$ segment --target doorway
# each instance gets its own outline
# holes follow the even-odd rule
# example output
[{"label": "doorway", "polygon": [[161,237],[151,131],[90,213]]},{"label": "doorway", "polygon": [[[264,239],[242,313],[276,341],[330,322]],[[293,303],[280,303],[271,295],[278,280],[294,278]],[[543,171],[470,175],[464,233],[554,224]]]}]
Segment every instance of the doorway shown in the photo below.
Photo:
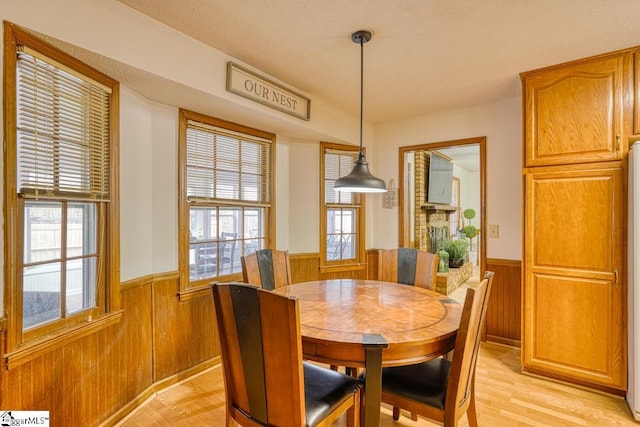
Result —
[{"label": "doorway", "polygon": [[[403,147],[399,148],[399,168],[400,174],[398,191],[399,223],[399,247],[409,247],[436,252],[443,241],[453,238],[466,238],[470,244],[469,259],[480,278],[485,272],[486,260],[486,136],[466,139],[437,142]],[[452,163],[453,171],[447,182],[452,193],[444,195],[446,201],[441,198],[434,203],[428,200],[429,186],[429,165],[431,156],[443,157]],[[478,231],[475,237],[467,238],[461,230],[470,225]]]}]

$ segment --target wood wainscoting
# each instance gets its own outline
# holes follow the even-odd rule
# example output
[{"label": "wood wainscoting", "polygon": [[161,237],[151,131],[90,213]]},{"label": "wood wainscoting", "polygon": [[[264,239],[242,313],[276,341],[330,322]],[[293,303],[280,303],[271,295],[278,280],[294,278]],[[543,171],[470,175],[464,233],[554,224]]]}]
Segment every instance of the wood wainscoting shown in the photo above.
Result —
[{"label": "wood wainscoting", "polygon": [[346,278],[351,279],[367,279],[367,270],[364,264],[361,268],[353,269],[345,268],[327,272],[320,272],[320,253],[299,253],[289,255],[292,274],[292,283],[297,283],[309,281]]},{"label": "wood wainscoting", "polygon": [[486,316],[486,340],[495,342],[520,347],[521,337],[521,265],[521,261],[513,260],[492,259],[486,258],[486,270],[495,272],[493,284]]},{"label": "wood wainscoting", "polygon": [[[72,425],[94,426],[99,425],[112,425],[158,390],[219,362],[218,342],[214,325],[212,297],[207,296],[183,302],[178,301],[178,272],[135,279],[121,285],[122,318],[119,323],[72,342],[9,370],[4,365],[0,370],[0,408],[7,410],[49,410],[51,426]],[[6,354],[4,332],[0,345],[1,354]]]}]

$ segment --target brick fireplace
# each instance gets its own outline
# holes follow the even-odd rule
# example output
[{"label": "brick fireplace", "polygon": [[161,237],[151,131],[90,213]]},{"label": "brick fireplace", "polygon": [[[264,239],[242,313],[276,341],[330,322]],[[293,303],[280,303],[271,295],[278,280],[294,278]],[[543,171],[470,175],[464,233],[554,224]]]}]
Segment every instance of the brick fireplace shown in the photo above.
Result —
[{"label": "brick fireplace", "polygon": [[414,173],[415,181],[415,195],[414,199],[415,225],[414,233],[415,237],[414,247],[418,249],[435,253],[443,242],[449,238],[449,215],[456,209],[448,205],[427,204],[428,175],[430,156],[429,152],[425,151],[417,151],[415,154],[415,169]]}]

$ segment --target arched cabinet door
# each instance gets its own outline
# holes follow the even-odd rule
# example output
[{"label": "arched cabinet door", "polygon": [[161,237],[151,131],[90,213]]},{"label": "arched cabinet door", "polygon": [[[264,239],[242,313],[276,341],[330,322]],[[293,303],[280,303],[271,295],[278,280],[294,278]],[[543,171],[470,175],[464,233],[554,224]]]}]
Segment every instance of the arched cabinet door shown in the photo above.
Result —
[{"label": "arched cabinet door", "polygon": [[525,113],[524,122],[525,154],[525,167],[549,165],[572,164],[624,159],[627,151],[626,141],[631,133],[632,129],[624,129],[625,117],[625,93],[633,87],[633,53],[625,51],[614,55],[602,56],[569,64],[522,73]]}]

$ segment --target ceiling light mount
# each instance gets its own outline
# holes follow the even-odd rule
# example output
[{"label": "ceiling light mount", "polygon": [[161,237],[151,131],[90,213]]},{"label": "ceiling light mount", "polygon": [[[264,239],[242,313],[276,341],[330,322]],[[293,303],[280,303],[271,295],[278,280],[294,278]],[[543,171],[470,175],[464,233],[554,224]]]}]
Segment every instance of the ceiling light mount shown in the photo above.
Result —
[{"label": "ceiling light mount", "polygon": [[351,37],[353,42],[359,44],[361,53],[360,56],[360,142],[358,156],[354,163],[354,167],[349,175],[339,178],[334,184],[335,191],[348,192],[372,193],[379,192],[386,192],[386,186],[384,181],[372,175],[368,168],[368,164],[365,157],[363,147],[363,72],[364,68],[363,61],[363,45],[371,40],[372,36],[372,32],[365,30],[360,30],[353,33]]},{"label": "ceiling light mount", "polygon": [[361,30],[354,32],[351,37],[353,42],[357,44],[362,44],[366,43],[370,41],[372,37],[372,33],[370,31],[364,30]]}]

